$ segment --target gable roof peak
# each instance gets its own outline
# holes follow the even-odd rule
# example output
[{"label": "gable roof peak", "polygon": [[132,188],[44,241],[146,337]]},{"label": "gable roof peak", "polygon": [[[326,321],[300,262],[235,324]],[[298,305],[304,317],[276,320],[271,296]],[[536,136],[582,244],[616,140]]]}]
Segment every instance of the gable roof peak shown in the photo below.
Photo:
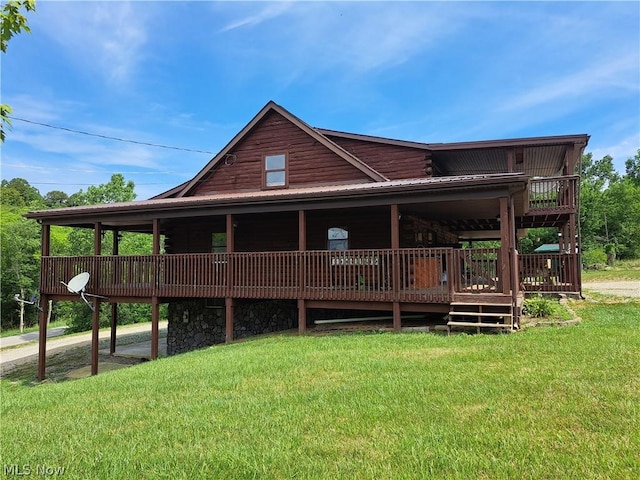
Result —
[{"label": "gable roof peak", "polygon": [[235,147],[269,112],[273,111],[279,114],[347,162],[365,174],[375,182],[388,181],[389,179],[332,141],[317,130],[306,123],[272,100],[269,100],[265,105],[240,132],[238,132],[226,146],[214,157],[205,166],[193,179],[186,183],[176,197],[184,197],[217,165],[220,163],[227,153]]}]

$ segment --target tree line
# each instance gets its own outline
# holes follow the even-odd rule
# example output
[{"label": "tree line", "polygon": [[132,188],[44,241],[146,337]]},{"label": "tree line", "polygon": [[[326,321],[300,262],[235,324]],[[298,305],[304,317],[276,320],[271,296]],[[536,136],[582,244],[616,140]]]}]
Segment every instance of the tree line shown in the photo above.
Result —
[{"label": "tree line", "polygon": [[[6,329],[38,323],[36,307],[25,308],[21,323],[20,306],[15,300],[15,293],[26,299],[37,298],[39,287],[41,240],[40,225],[23,217],[26,212],[34,210],[131,201],[136,198],[134,182],[125,180],[123,174],[114,174],[108,183],[81,190],[71,195],[54,189],[44,195],[22,178],[2,181],[0,189],[0,286],[1,328]],[[626,161],[624,174],[616,172],[611,155],[595,161],[591,153],[584,155],[578,168],[581,175],[580,192],[581,213],[580,218],[584,265],[612,263],[617,259],[640,258],[640,149],[636,155]],[[93,230],[53,226],[51,230],[51,254],[58,256],[93,255]],[[54,302],[53,315],[60,319],[66,319],[71,328],[80,331],[91,327],[91,313],[84,304],[76,302]],[[152,253],[152,238],[148,235],[122,232],[118,251],[123,255],[143,255]],[[531,229],[520,242],[519,248],[522,253],[530,253],[543,243],[557,243],[557,231],[553,229]],[[121,305],[119,312],[119,323],[130,323],[150,318],[149,307],[145,305]],[[111,254],[112,232],[107,231],[103,242],[104,254]],[[105,314],[101,316],[106,326],[110,319],[104,303]]]},{"label": "tree line", "polygon": [[[33,325],[38,322],[38,310],[27,303],[21,316],[21,305],[14,299],[16,294],[27,301],[36,300],[39,293],[41,243],[41,229],[36,221],[24,218],[25,213],[35,210],[131,201],[136,198],[134,182],[125,180],[123,174],[114,174],[108,183],[81,190],[71,195],[55,190],[43,195],[23,178],[3,180],[0,186],[0,288],[1,328],[8,329]],[[53,226],[51,230],[51,256],[71,256],[94,255],[93,230]],[[53,302],[52,318],[65,319],[72,330],[81,331],[89,329],[91,324],[91,311],[81,302]],[[119,241],[119,252],[124,255],[147,254],[152,253],[152,239],[147,235],[122,232]],[[148,305],[120,305],[117,320],[123,324],[149,319],[150,311]],[[103,241],[103,254],[111,254],[110,248],[113,243],[113,232],[105,231]],[[101,305],[106,310],[100,319],[107,325],[109,321],[108,305]]]}]

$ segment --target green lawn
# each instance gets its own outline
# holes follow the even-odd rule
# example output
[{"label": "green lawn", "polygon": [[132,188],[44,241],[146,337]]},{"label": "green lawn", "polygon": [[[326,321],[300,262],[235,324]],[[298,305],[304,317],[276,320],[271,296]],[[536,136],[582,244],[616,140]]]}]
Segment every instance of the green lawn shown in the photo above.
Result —
[{"label": "green lawn", "polygon": [[640,303],[600,304],[574,303],[584,321],[576,326],[561,328],[534,328],[510,335],[357,334],[320,336],[281,336],[216,347],[99,375],[90,379],[32,387],[2,381],[0,449],[3,465],[65,467],[65,478],[382,478],[539,479],[640,478]]},{"label": "green lawn", "polygon": [[606,267],[601,270],[583,270],[582,275],[583,282],[596,281],[632,280],[640,280],[640,260],[623,260],[618,262],[612,267]]}]

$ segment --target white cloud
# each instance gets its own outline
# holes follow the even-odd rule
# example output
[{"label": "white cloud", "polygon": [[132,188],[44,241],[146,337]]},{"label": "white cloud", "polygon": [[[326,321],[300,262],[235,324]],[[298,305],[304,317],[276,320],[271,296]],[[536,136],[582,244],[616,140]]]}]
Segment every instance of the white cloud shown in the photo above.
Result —
[{"label": "white cloud", "polygon": [[33,16],[32,28],[44,32],[54,41],[62,46],[78,67],[99,72],[109,83],[118,84],[129,81],[144,55],[143,48],[147,40],[144,12],[147,4],[134,6],[131,2],[56,2],[51,4],[45,3],[38,5],[38,15]]},{"label": "white cloud", "polygon": [[221,32],[225,32],[244,27],[256,26],[262,23],[275,18],[285,13],[291,6],[293,2],[285,1],[280,2],[264,4],[261,10],[255,14],[250,14],[229,23],[219,30]]},{"label": "white cloud", "polygon": [[275,76],[284,84],[290,85],[299,79],[326,74],[326,72],[362,75],[378,70],[402,64],[429,50],[437,48],[439,42],[444,37],[452,35],[470,18],[485,14],[480,7],[468,6],[462,11],[434,3],[400,2],[396,3],[384,2],[363,3],[355,2],[297,2],[265,7],[253,14],[256,4],[245,4],[248,11],[241,19],[227,23],[219,33],[231,36],[224,40],[235,47],[233,52],[234,70],[242,79],[248,75]]},{"label": "white cloud", "polygon": [[570,99],[575,99],[604,90],[621,90],[640,91],[640,86],[637,75],[640,61],[634,52],[633,53],[629,55],[615,58],[607,62],[595,63],[587,65],[578,72],[558,78],[551,79],[525,92],[518,93],[503,103],[501,110],[510,111],[528,109],[559,101],[565,102]]}]

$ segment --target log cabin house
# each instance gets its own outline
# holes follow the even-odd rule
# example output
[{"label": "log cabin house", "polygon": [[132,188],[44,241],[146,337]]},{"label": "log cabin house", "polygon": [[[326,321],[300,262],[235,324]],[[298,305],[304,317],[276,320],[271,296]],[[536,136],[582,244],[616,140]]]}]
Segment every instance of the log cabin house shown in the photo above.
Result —
[{"label": "log cabin house", "polygon": [[[294,328],[303,333],[321,319],[360,316],[365,312],[388,315],[390,327],[400,331],[404,315],[438,314],[444,326],[512,330],[518,328],[524,291],[580,292],[580,283],[577,192],[580,180],[574,173],[589,138],[585,134],[456,143],[422,143],[314,128],[271,101],[191,180],[149,200],[31,212],[27,216],[42,224],[40,351],[38,377],[45,378],[47,300],[80,300],[62,284],[82,271],[91,273],[86,292],[107,298],[90,297],[96,307],[105,300],[112,304],[112,354],[114,350],[118,303],[143,302],[152,304],[152,358],[157,358],[159,304],[168,303],[168,354],[173,354],[246,336]],[[50,256],[50,227],[54,225],[94,229],[95,255],[82,257]],[[558,229],[559,252],[523,255],[517,251],[518,238],[532,227],[552,227]],[[153,251],[148,255],[118,256],[119,232],[143,232],[153,236]],[[94,308],[92,372],[97,374],[99,308]],[[112,255],[102,255],[102,231],[113,230]],[[497,241],[494,248],[473,248],[474,241]]]}]

